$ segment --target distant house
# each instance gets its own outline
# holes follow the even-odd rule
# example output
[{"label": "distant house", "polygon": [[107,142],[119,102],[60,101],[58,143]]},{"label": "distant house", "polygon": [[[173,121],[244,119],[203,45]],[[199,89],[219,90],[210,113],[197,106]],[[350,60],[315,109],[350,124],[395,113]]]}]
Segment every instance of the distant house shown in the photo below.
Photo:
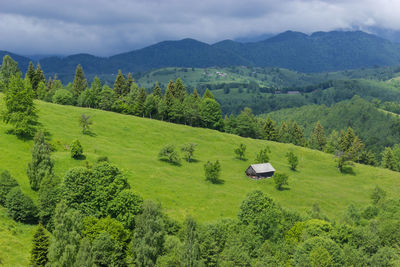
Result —
[{"label": "distant house", "polygon": [[298,91],[289,91],[286,93],[292,95],[296,94],[300,94],[300,92]]},{"label": "distant house", "polygon": [[275,171],[275,170],[271,164],[269,163],[263,163],[259,164],[253,164],[248,167],[246,171],[246,175],[252,178],[257,179],[272,177]]}]

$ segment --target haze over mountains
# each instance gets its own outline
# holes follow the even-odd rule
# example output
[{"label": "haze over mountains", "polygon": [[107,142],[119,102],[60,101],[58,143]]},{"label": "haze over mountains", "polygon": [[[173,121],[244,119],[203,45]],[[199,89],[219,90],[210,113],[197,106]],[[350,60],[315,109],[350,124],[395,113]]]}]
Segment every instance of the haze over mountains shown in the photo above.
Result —
[{"label": "haze over mountains", "polygon": [[[387,66],[400,64],[400,45],[374,35],[359,31],[344,32],[346,31],[318,32],[308,35],[299,32],[287,31],[262,41],[244,43],[230,40],[222,41],[211,45],[192,39],[185,39],[177,41],[165,41],[140,49],[107,57],[99,57],[88,54],[78,54],[65,57],[49,57],[40,59],[40,63],[46,75],[70,75],[74,73],[77,64],[81,64],[86,74],[107,74],[116,73],[120,68],[124,73],[143,71],[165,67],[200,67],[223,66],[248,66],[271,67],[281,67],[304,72],[321,72],[379,66]],[[24,72],[31,59],[4,51],[0,51],[0,57],[9,54],[18,62]]]}]

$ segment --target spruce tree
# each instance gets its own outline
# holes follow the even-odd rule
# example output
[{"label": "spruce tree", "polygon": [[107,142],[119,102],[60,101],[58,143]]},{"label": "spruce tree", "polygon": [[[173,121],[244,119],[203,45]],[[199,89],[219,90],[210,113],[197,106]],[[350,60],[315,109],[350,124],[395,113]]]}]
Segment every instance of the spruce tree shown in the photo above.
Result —
[{"label": "spruce tree", "polygon": [[187,94],[186,89],[181,79],[179,78],[177,78],[175,82],[175,98],[179,99],[180,102],[184,102],[183,101]]},{"label": "spruce tree", "polygon": [[49,236],[46,232],[45,228],[43,227],[41,223],[39,223],[38,227],[34,235],[33,240],[33,247],[32,245],[30,264],[33,266],[45,266],[48,260],[47,256],[48,252],[49,244]]},{"label": "spruce tree", "polygon": [[325,147],[324,151],[328,153],[334,153],[339,150],[340,150],[340,144],[339,133],[335,130],[333,130],[329,136],[327,143]]},{"label": "spruce tree", "polygon": [[196,88],[194,88],[193,92],[193,96],[196,100],[200,99],[199,93],[198,92]]},{"label": "spruce tree", "polygon": [[27,78],[24,82],[19,75],[10,77],[8,89],[5,94],[4,100],[6,109],[3,114],[3,121],[6,123],[11,123],[14,127],[14,132],[17,136],[22,137],[30,137],[34,135],[36,131],[37,118],[36,111],[33,100],[33,94],[31,86],[29,81]]},{"label": "spruce tree", "polygon": [[35,69],[33,64],[31,60],[29,63],[29,64],[26,74],[28,77],[31,83],[32,85],[33,83],[33,82],[35,74]]},{"label": "spruce tree", "polygon": [[41,182],[45,176],[53,176],[53,169],[54,163],[50,156],[51,151],[50,146],[45,140],[43,131],[39,131],[35,136],[34,141],[34,145],[32,151],[32,161],[28,164],[27,173],[29,180],[31,188],[36,191],[39,190]]},{"label": "spruce tree", "polygon": [[73,82],[72,88],[72,92],[75,98],[79,98],[77,97],[88,87],[88,83],[85,76],[82,68],[80,64],[78,64],[77,68],[76,66],[75,76]]},{"label": "spruce tree", "polygon": [[349,151],[349,150],[353,143],[355,138],[355,135],[353,129],[349,127],[345,133],[341,133],[340,143],[340,147],[342,151]]},{"label": "spruce tree", "polygon": [[36,68],[35,73],[31,81],[32,85],[32,89],[33,89],[35,97],[37,95],[36,93],[40,82],[46,82],[46,80],[43,72],[41,68],[40,63],[38,63]]},{"label": "spruce tree", "polygon": [[130,91],[130,89],[132,85],[134,82],[134,80],[131,73],[129,71],[126,81],[126,87],[124,91],[124,95],[128,94]]},{"label": "spruce tree", "polygon": [[157,81],[156,83],[153,90],[153,95],[156,96],[158,96],[161,100],[163,96],[162,94],[162,91]]},{"label": "spruce tree", "polygon": [[146,92],[144,88],[140,88],[139,94],[136,99],[135,101],[134,108],[134,114],[138,116],[144,116],[144,104],[146,100]]},{"label": "spruce tree", "polygon": [[285,122],[282,122],[280,128],[279,132],[279,136],[278,140],[281,142],[285,143],[289,143],[291,139],[291,134],[290,136],[289,128]]},{"label": "spruce tree", "polygon": [[209,98],[210,99],[214,99],[214,97],[210,90],[209,91],[208,87],[203,95],[203,99]]},{"label": "spruce tree", "polygon": [[265,123],[263,127],[263,136],[265,140],[276,141],[278,136],[278,134],[275,123],[272,119],[268,116]]},{"label": "spruce tree", "polygon": [[8,87],[10,80],[12,76],[21,76],[22,74],[18,66],[18,63],[12,59],[9,55],[4,55],[2,63],[0,69],[0,81],[3,81],[3,85],[1,86],[0,91],[5,91]]},{"label": "spruce tree", "polygon": [[295,122],[293,122],[292,126],[290,129],[291,139],[291,143],[296,144],[294,145],[304,146],[305,141],[304,137],[304,133],[301,127]]},{"label": "spruce tree", "polygon": [[311,138],[311,147],[323,151],[327,142],[324,132],[324,129],[320,122],[318,121],[313,131]]},{"label": "spruce tree", "polygon": [[386,147],[384,151],[382,153],[382,166],[383,168],[387,168],[391,170],[397,170],[397,164],[394,157],[392,149],[390,147]]},{"label": "spruce tree", "polygon": [[114,85],[114,91],[117,96],[122,96],[127,94],[128,92],[126,91],[127,83],[124,76],[123,75],[121,70],[118,70],[118,74],[115,80]]}]

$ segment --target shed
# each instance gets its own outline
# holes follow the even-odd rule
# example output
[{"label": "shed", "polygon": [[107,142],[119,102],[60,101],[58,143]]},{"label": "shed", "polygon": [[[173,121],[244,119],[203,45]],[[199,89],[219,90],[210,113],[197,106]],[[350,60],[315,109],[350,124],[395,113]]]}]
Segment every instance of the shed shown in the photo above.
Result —
[{"label": "shed", "polygon": [[246,171],[246,175],[252,178],[257,179],[272,177],[275,171],[275,170],[271,164],[269,163],[263,163],[259,164],[253,164],[248,167]]}]

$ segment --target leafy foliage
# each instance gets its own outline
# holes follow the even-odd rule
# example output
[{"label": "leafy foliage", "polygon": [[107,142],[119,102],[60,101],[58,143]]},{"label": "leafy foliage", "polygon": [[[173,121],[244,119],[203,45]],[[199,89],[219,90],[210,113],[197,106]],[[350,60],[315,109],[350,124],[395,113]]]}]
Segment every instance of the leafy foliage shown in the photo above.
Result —
[{"label": "leafy foliage", "polygon": [[291,170],[295,171],[297,167],[298,163],[298,157],[291,151],[289,152],[287,152],[285,156],[286,156],[287,159],[290,166]]},{"label": "leafy foliage", "polygon": [[204,163],[204,168],[206,180],[211,182],[215,184],[224,182],[220,179],[221,166],[218,160],[213,163],[209,161],[205,164]]},{"label": "leafy foliage", "polygon": [[276,173],[273,175],[273,179],[275,184],[275,188],[278,190],[283,190],[284,186],[287,185],[288,185],[288,178],[289,178],[287,174],[281,173]]},{"label": "leafy foliage", "polygon": [[245,145],[241,143],[238,147],[234,149],[234,151],[237,156],[240,160],[245,160],[245,157],[246,145]]},{"label": "leafy foliage", "polygon": [[37,208],[34,204],[33,200],[29,197],[23,193],[19,187],[13,187],[7,195],[5,205],[6,208],[10,217],[17,221],[25,223],[32,223],[32,224],[37,222],[37,212],[38,214]]},{"label": "leafy foliage", "polygon": [[72,158],[77,159],[81,158],[83,155],[83,148],[79,141],[77,139],[72,142],[70,147],[71,155]]},{"label": "leafy foliage", "polygon": [[18,183],[11,175],[8,171],[3,171],[0,175],[0,205],[4,206],[6,202],[6,199],[8,194],[12,189],[13,188],[18,186]]},{"label": "leafy foliage", "polygon": [[161,149],[158,155],[159,158],[166,158],[169,163],[175,164],[179,164],[180,162],[180,158],[178,154],[175,150],[175,146],[173,145],[167,145]]}]

